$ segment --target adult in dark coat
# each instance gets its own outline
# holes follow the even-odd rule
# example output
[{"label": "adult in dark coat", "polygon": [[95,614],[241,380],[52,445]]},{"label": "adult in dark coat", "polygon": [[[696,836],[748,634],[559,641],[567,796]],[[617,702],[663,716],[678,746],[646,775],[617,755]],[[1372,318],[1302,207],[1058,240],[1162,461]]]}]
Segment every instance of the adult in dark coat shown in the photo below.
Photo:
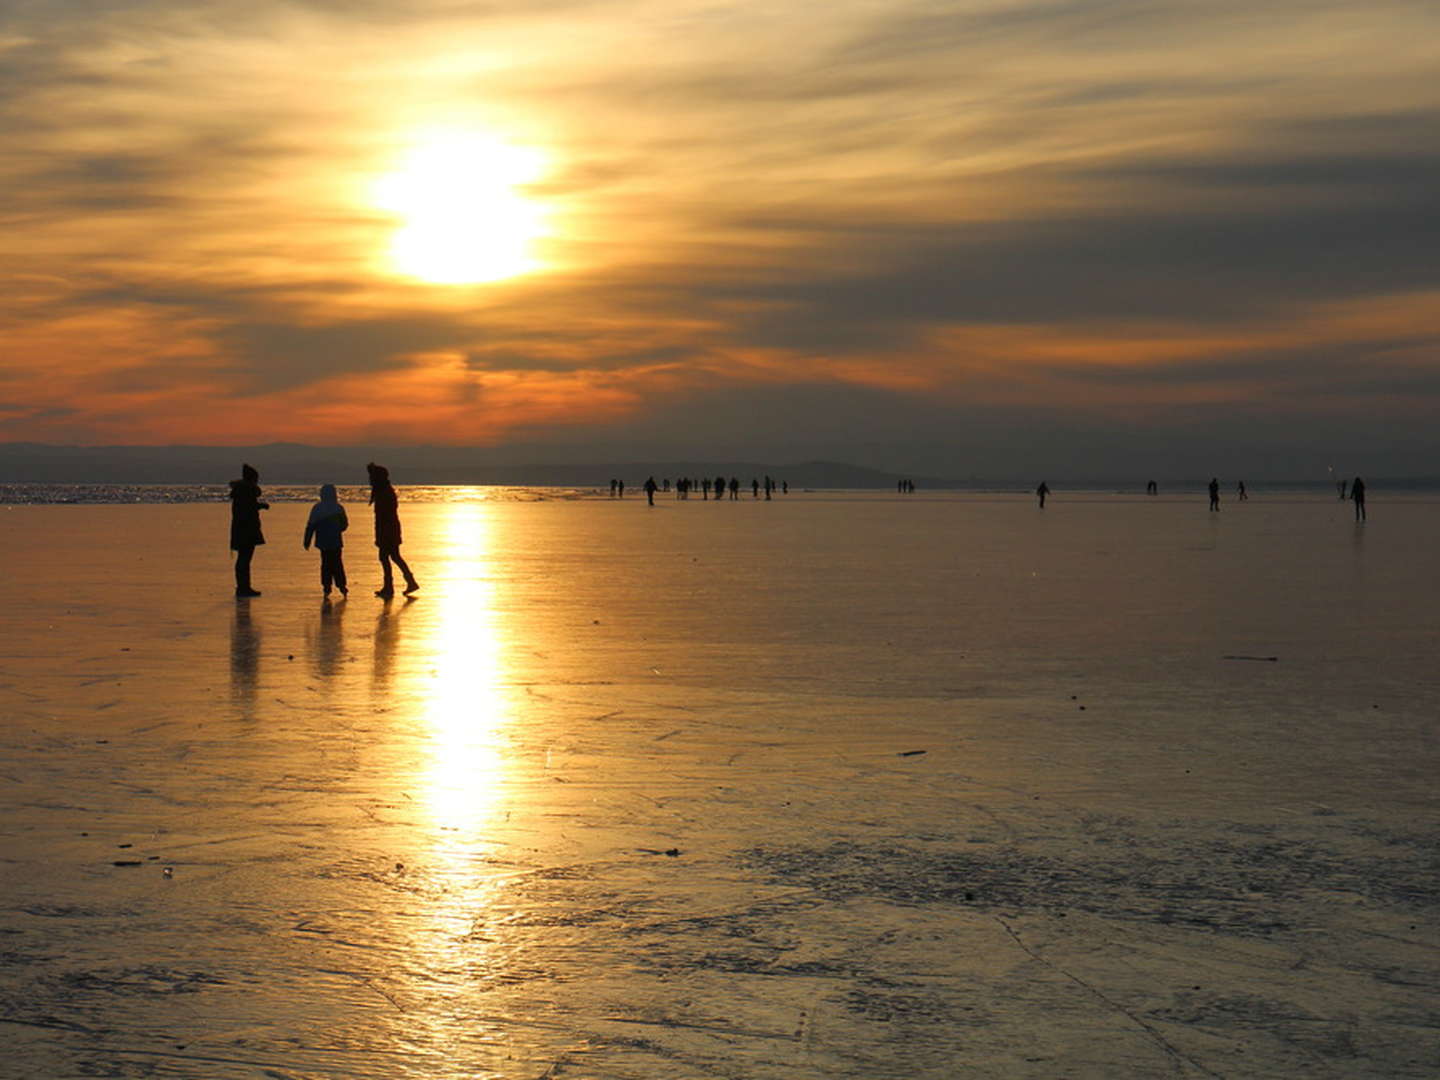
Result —
[{"label": "adult in dark coat", "polygon": [[265,543],[260,521],[260,511],[269,508],[269,504],[261,500],[261,490],[258,484],[258,471],[248,464],[243,464],[242,478],[230,481],[230,499],[232,505],[230,547],[236,552],[235,569],[236,597],[250,597],[262,595],[251,585],[251,564],[255,548]]},{"label": "adult in dark coat", "polygon": [[400,568],[406,583],[404,595],[411,595],[419,589],[419,585],[399,551],[403,539],[398,512],[398,497],[390,481],[388,469],[372,462],[367,465],[371,488],[370,502],[374,509],[375,523],[375,541],[383,573],[383,587],[375,592],[377,596],[388,599],[394,595],[392,563]]}]

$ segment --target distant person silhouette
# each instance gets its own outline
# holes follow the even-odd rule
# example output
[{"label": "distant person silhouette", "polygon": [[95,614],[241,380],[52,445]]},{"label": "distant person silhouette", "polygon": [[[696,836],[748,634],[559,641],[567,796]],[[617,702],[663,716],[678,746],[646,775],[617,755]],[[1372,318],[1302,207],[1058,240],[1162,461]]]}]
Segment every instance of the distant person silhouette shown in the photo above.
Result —
[{"label": "distant person silhouette", "polygon": [[251,586],[251,564],[256,547],[265,543],[259,516],[261,510],[269,509],[269,504],[261,500],[261,490],[258,484],[258,471],[248,464],[242,464],[242,478],[230,481],[230,499],[232,504],[230,546],[236,553],[234,569],[235,581],[235,596],[240,597],[254,597],[262,594]]},{"label": "distant person silhouette", "polygon": [[738,494],[740,485],[737,477],[732,476],[729,481],[729,491],[731,500],[738,500]]},{"label": "distant person silhouette", "polygon": [[1039,508],[1043,509],[1045,506],[1046,499],[1050,491],[1046,483],[1042,481],[1037,488],[1036,492]]},{"label": "distant person silhouette", "polygon": [[1209,510],[1217,513],[1220,509],[1219,485],[1218,478],[1212,478],[1208,486],[1209,496]]},{"label": "distant person silhouette", "polygon": [[782,481],[781,486],[782,494],[788,494],[788,480]]},{"label": "distant person silhouette", "polygon": [[726,479],[722,476],[715,477],[714,487],[715,497],[717,501],[724,499],[726,490]]},{"label": "distant person silhouette", "polygon": [[1158,485],[1156,481],[1151,480],[1147,482],[1146,491],[1147,495],[1153,496],[1158,494]]},{"label": "distant person silhouette", "polygon": [[1356,522],[1366,522],[1366,486],[1362,478],[1357,476],[1350,482],[1350,497],[1354,504]]},{"label": "distant person silhouette", "polygon": [[1248,501],[1248,495],[1246,486],[1243,480],[1238,482],[1237,489],[1237,497],[1238,501]]},{"label": "distant person silhouette", "polygon": [[765,498],[767,501],[771,500],[775,485],[773,479],[767,474],[764,478],[764,484]]},{"label": "distant person silhouette", "polygon": [[647,505],[654,506],[654,494],[659,489],[653,476],[649,476],[643,486],[647,497]]},{"label": "distant person silhouette", "polygon": [[625,483],[623,479],[617,480],[617,494],[619,498],[623,498],[625,490]]},{"label": "distant person silhouette", "polygon": [[711,481],[708,476],[701,479],[702,501],[708,501],[711,487]]},{"label": "distant person silhouette", "polygon": [[1340,501],[1345,501],[1347,498],[1347,481],[1342,479],[1338,484],[1338,497]]},{"label": "distant person silhouette", "polygon": [[757,499],[759,498],[760,483],[757,478],[752,478],[752,498]]},{"label": "distant person silhouette", "polygon": [[399,551],[403,538],[398,512],[398,497],[389,477],[388,469],[372,462],[366,465],[371,487],[370,502],[374,509],[375,525],[375,541],[383,573],[382,587],[374,595],[387,599],[394,596],[392,562],[400,568],[406,583],[404,595],[409,596],[419,589],[418,583]]},{"label": "distant person silhouette", "polygon": [[333,587],[337,588],[343,597],[348,595],[348,583],[343,561],[343,533],[348,527],[348,517],[338,498],[335,485],[326,483],[319,490],[319,499],[311,509],[303,537],[303,547],[308,550],[313,540],[321,556],[321,581],[324,598],[329,598]]}]

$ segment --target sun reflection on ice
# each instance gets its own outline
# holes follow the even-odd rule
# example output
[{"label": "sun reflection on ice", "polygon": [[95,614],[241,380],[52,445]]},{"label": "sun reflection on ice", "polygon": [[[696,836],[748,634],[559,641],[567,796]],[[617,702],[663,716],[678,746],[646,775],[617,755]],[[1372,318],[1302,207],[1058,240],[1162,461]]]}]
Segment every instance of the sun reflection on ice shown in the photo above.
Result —
[{"label": "sun reflection on ice", "polygon": [[432,638],[423,645],[432,666],[423,708],[423,730],[428,740],[428,766],[418,788],[435,832],[435,854],[444,860],[448,872],[457,874],[472,869],[476,857],[492,846],[493,827],[503,805],[506,782],[504,747],[511,715],[504,674],[504,643],[494,603],[494,574],[490,559],[490,509],[482,505],[450,505],[438,533],[439,548],[447,553],[446,564],[429,568],[424,602],[438,608],[429,623]]},{"label": "sun reflection on ice", "polygon": [[[513,709],[508,687],[506,634],[495,600],[497,570],[492,557],[492,509],[480,502],[436,507],[432,530],[418,534],[414,564],[424,590],[408,609],[425,629],[406,642],[414,704],[415,770],[406,787],[416,804],[425,853],[402,871],[425,901],[425,917],[404,922],[412,989],[400,1023],[402,1042],[443,1053],[447,1061],[486,1061],[504,1050],[510,1035],[484,1015],[477,992],[491,987],[505,964],[505,949],[491,930],[504,882],[496,866],[512,783],[509,768]],[[435,1076],[456,1079],[480,1074],[458,1065]]]}]

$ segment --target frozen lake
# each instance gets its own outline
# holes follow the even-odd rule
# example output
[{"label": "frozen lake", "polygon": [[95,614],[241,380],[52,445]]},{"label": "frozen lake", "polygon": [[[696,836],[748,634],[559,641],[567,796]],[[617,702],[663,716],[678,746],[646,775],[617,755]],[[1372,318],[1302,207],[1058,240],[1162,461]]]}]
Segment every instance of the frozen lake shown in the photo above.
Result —
[{"label": "frozen lake", "polygon": [[306,504],[278,502],[266,515],[252,601],[232,598],[226,504],[0,506],[5,602],[0,611],[0,1076],[221,1078],[1158,1077],[1430,1077],[1440,1071],[1440,664],[1440,498],[1372,499],[1366,527],[1333,498],[1263,496],[1207,514],[1204,499],[1055,495],[1042,513],[1030,498],[974,495],[804,495],[738,503],[600,498],[404,501],[405,553],[423,585],[416,599],[381,602],[367,506],[350,500],[349,600],[322,605],[316,553],[300,550]]}]

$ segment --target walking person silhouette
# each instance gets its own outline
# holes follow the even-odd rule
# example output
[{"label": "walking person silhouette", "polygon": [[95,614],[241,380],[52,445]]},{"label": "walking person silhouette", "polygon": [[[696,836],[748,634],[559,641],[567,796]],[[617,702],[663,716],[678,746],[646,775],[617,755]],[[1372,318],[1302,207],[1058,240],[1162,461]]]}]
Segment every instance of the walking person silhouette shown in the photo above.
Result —
[{"label": "walking person silhouette", "polygon": [[1209,496],[1209,510],[1215,512],[1220,511],[1220,504],[1219,485],[1218,478],[1212,478],[1208,486]]},{"label": "walking person silhouette", "polygon": [[1358,476],[1351,481],[1350,488],[1350,497],[1355,507],[1355,521],[1360,522],[1367,521],[1365,500],[1366,496],[1366,486],[1362,478]]},{"label": "walking person silhouette", "polygon": [[1036,494],[1038,498],[1038,502],[1039,508],[1043,509],[1045,506],[1046,499],[1050,491],[1046,482],[1042,481],[1036,489]]},{"label": "walking person silhouette", "polygon": [[302,546],[308,551],[313,540],[321,558],[321,581],[324,597],[328,601],[333,586],[338,588],[343,598],[348,595],[348,583],[343,561],[343,533],[348,527],[348,518],[343,506],[339,503],[335,486],[326,483],[319,490],[319,500],[312,507],[305,529]]},{"label": "walking person silhouette", "polygon": [[370,502],[374,508],[375,524],[375,542],[383,572],[383,586],[374,595],[386,599],[394,596],[392,562],[400,568],[406,583],[403,595],[408,596],[419,590],[419,585],[399,551],[403,537],[398,512],[398,497],[389,478],[388,469],[372,462],[366,465],[371,487]]},{"label": "walking person silhouette", "polygon": [[235,579],[235,594],[237,598],[261,596],[260,592],[251,587],[251,564],[256,547],[265,543],[259,516],[261,510],[269,509],[269,504],[260,500],[262,492],[258,484],[258,471],[248,464],[242,464],[242,479],[230,481],[230,499],[232,504],[230,546],[236,553],[234,569]]}]

